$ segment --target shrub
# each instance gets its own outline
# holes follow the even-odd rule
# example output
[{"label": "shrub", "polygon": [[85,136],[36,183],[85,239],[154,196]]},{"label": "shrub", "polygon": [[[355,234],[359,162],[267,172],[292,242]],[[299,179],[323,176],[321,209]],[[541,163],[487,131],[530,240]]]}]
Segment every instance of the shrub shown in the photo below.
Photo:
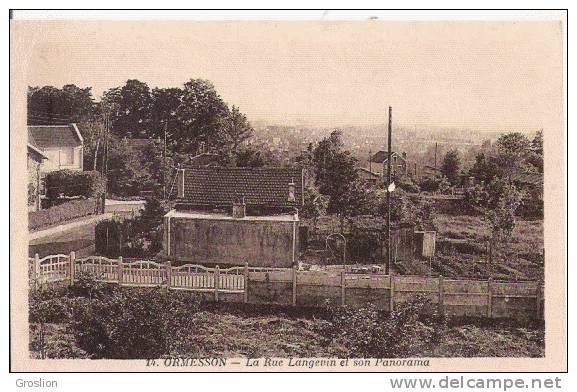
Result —
[{"label": "shrub", "polygon": [[420,189],[419,185],[415,183],[411,177],[407,176],[403,176],[399,178],[395,181],[395,182],[398,187],[406,192],[411,193],[419,193],[421,189]]},{"label": "shrub", "polygon": [[158,199],[150,198],[146,200],[145,208],[138,217],[130,219],[112,219],[104,220],[98,223],[95,229],[95,245],[97,253],[109,257],[115,257],[119,256],[128,257],[147,257],[156,255],[162,248],[163,220],[165,209],[162,203]]},{"label": "shrub", "polygon": [[446,329],[446,319],[438,313],[435,306],[422,295],[417,295],[413,299],[402,305],[389,314],[385,311],[377,308],[372,305],[356,309],[345,307],[328,308],[328,316],[329,322],[322,334],[331,339],[342,339],[344,345],[349,347],[350,355],[354,357],[375,358],[390,358],[407,357],[421,353],[430,346],[439,343]]},{"label": "shrub", "polygon": [[75,200],[64,203],[57,206],[51,207],[43,210],[31,212],[28,214],[29,222],[29,229],[34,230],[68,221],[73,219],[97,213],[98,211],[98,204],[96,199],[84,199],[82,200]]},{"label": "shrub", "polygon": [[145,289],[133,289],[118,289],[113,294],[91,300],[87,305],[77,310],[73,324],[73,331],[79,347],[95,358],[126,359],[144,359],[189,352],[191,341],[190,337],[194,332],[194,314],[199,310],[200,302],[194,294],[170,291],[166,292],[157,288]]},{"label": "shrub", "polygon": [[46,194],[49,199],[55,200],[63,196],[70,197],[83,197],[88,198],[97,197],[105,192],[105,179],[98,171],[85,171],[59,170],[47,174],[45,178],[46,188]]},{"label": "shrub", "polygon": [[422,179],[419,184],[421,191],[435,192],[446,193],[449,191],[451,185],[447,178],[443,176],[436,175],[434,176],[429,176]]},{"label": "shrub", "polygon": [[97,278],[93,273],[81,271],[76,273],[74,279],[74,284],[68,288],[69,293],[74,296],[78,297],[95,298],[103,296],[105,294],[110,292],[108,284],[97,280]]}]

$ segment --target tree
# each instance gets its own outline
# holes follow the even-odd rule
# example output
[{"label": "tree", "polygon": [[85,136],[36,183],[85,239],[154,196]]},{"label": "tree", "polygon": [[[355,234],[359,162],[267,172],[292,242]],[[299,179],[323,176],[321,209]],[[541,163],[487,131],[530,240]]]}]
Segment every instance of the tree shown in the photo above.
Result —
[{"label": "tree", "polygon": [[176,115],[179,122],[180,126],[175,137],[178,141],[177,148],[180,152],[196,153],[200,144],[203,143],[208,146],[215,145],[218,141],[218,127],[221,119],[229,113],[228,107],[215,90],[214,86],[210,81],[201,79],[192,79],[184,84],[182,99],[182,103],[178,108]]},{"label": "tree", "polygon": [[510,176],[526,167],[526,160],[528,157],[530,151],[531,143],[526,136],[518,132],[503,134],[497,141],[497,155],[496,159],[498,164],[502,169],[505,176]]},{"label": "tree", "polygon": [[142,157],[129,147],[127,142],[123,140],[119,140],[114,135],[109,142],[108,165],[108,190],[116,195],[123,196],[135,196],[139,195],[140,191],[154,184],[154,180],[149,168],[148,164],[143,162]]},{"label": "tree", "polygon": [[326,213],[328,205],[328,197],[320,193],[314,183],[314,179],[308,170],[305,170],[304,202],[301,210],[301,214],[304,218],[308,218],[312,220],[312,231],[316,230],[318,218]]},{"label": "tree", "polygon": [[503,187],[499,197],[494,207],[487,210],[486,217],[491,225],[493,239],[499,242],[508,242],[515,226],[515,211],[520,206],[523,196],[523,192],[519,191],[513,184],[507,183]]},{"label": "tree", "polygon": [[121,137],[130,137],[143,138],[151,135],[151,116],[152,98],[150,89],[147,84],[134,79],[129,79],[123,87],[111,89],[104,93],[103,100],[111,119],[112,129],[116,136]]},{"label": "tree", "polygon": [[27,96],[28,118],[28,123],[32,125],[44,125],[76,123],[83,122],[92,118],[95,104],[92,96],[91,87],[82,88],[72,84],[66,84],[61,89],[52,86],[34,87],[29,87]]},{"label": "tree", "polygon": [[476,155],[475,162],[469,170],[469,176],[474,177],[477,183],[483,183],[487,184],[493,180],[493,179],[502,175],[502,171],[498,164],[493,156],[487,156],[482,152]]},{"label": "tree", "polygon": [[461,160],[460,159],[459,152],[456,150],[451,150],[446,153],[441,167],[441,171],[443,175],[447,178],[452,185],[458,185],[459,181],[459,176]]}]

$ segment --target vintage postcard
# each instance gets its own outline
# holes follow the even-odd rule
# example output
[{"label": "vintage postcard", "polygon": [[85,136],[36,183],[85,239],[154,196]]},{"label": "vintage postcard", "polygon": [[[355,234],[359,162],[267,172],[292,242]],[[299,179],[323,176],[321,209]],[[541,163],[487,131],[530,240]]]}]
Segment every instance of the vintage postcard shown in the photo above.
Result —
[{"label": "vintage postcard", "polygon": [[565,18],[563,12],[497,20],[461,20],[445,13],[442,21],[389,19],[302,21],[231,21],[163,20],[161,10],[156,20],[35,19],[14,17],[10,22],[11,294],[11,370],[16,371],[293,371],[421,372],[436,371],[565,371],[567,362],[566,327],[566,239]]}]

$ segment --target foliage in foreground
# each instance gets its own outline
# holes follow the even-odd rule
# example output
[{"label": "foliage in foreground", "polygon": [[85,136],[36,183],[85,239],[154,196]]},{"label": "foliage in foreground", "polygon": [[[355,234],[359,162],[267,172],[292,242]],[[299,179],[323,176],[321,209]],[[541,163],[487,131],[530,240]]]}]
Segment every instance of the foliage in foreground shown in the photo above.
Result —
[{"label": "foliage in foreground", "polygon": [[117,289],[110,295],[90,300],[78,311],[72,324],[74,333],[78,346],[95,358],[127,359],[144,358],[155,358],[172,353],[178,353],[186,349],[187,337],[194,333],[193,315],[198,311],[200,303],[196,296],[189,293],[159,290],[157,287],[148,289]]},{"label": "foliage in foreground", "polygon": [[413,299],[399,307],[390,313],[372,306],[357,308],[342,307],[328,308],[329,316],[329,323],[322,333],[330,340],[340,340],[350,348],[350,356],[354,357],[375,358],[395,358],[421,355],[433,345],[439,342],[446,329],[446,319],[438,313],[435,305],[420,294]]}]

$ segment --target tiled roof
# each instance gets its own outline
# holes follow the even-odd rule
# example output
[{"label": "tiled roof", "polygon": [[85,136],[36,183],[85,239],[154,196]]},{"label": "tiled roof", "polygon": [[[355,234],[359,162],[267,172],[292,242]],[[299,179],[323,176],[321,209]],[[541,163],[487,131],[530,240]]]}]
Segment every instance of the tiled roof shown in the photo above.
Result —
[{"label": "tiled roof", "polygon": [[[280,208],[301,207],[303,200],[303,191],[302,170],[291,168],[242,168],[220,167],[191,167],[184,169],[184,197],[178,200],[182,204],[219,207],[229,207],[236,201],[243,198],[247,206],[254,206],[270,208]],[[289,184],[292,180],[295,185],[295,202],[288,202]]]},{"label": "tiled roof", "polygon": [[[388,159],[388,153],[387,151],[383,151],[381,150],[374,154],[370,159],[371,162],[378,163],[382,163],[387,161]],[[399,154],[393,151],[391,154],[393,157],[396,156],[399,158],[404,160],[404,158]]]},{"label": "tiled roof", "polygon": [[49,126],[28,126],[28,131],[29,143],[40,149],[55,147],[77,147],[83,144],[77,132],[77,129],[73,123],[69,125]]},{"label": "tiled roof", "polygon": [[511,177],[512,181],[524,184],[538,185],[542,186],[543,184],[543,174],[539,173],[514,173]]}]

